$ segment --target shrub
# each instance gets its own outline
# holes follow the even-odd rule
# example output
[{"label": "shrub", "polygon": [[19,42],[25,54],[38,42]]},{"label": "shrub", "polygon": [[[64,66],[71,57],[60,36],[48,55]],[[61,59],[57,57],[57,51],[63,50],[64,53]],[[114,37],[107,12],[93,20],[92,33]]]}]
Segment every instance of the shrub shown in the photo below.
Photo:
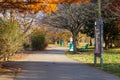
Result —
[{"label": "shrub", "polygon": [[7,20],[9,21],[0,20],[0,59],[4,59],[4,61],[10,60],[9,59],[9,57],[15,54],[21,47],[22,43],[22,39],[21,35],[20,28],[17,22],[12,22],[11,24],[11,21]]},{"label": "shrub", "polygon": [[23,43],[23,46],[24,50],[28,50],[30,48],[30,44],[28,43]]},{"label": "shrub", "polygon": [[45,34],[39,30],[36,30],[32,33],[31,38],[31,42],[32,50],[44,50],[47,46],[46,39],[45,38]]}]

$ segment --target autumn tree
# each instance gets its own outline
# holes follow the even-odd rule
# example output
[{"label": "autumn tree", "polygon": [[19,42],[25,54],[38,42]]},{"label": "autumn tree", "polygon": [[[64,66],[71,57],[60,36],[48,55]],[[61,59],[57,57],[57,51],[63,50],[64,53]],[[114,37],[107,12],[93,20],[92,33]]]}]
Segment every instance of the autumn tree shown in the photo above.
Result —
[{"label": "autumn tree", "polygon": [[64,3],[76,3],[87,2],[90,0],[1,0],[0,3],[0,11],[3,15],[5,19],[8,13],[10,13],[11,22],[12,21],[13,21],[15,16],[13,15],[17,13],[17,14],[21,13],[25,15],[26,16],[27,14],[27,16],[31,14],[33,14],[30,16],[32,16],[37,13],[39,13],[39,11],[42,11],[44,13],[51,14],[49,13],[55,12],[58,8],[57,9],[57,4]]},{"label": "autumn tree", "polygon": [[32,11],[36,12],[43,11],[49,13],[50,13],[57,10],[57,4],[64,3],[76,3],[87,2],[90,0],[1,0],[0,3],[1,12],[2,10],[4,14],[5,12],[5,10],[8,9],[12,11],[11,9],[18,10],[22,12],[29,11],[27,12]]},{"label": "autumn tree", "polygon": [[[12,20],[13,22],[15,15],[13,14],[17,14],[21,13],[26,16],[27,14],[27,16],[31,14],[32,17],[33,15],[39,13],[41,11],[44,13],[51,14],[49,13],[55,12],[58,8],[57,9],[57,4],[66,3],[71,3],[69,4],[74,3],[81,3],[86,2],[86,3],[90,0],[1,0],[0,3],[0,11],[3,15],[5,19],[8,13],[10,13],[11,22]],[[27,30],[29,28],[28,26]],[[32,20],[31,22],[33,22]]]},{"label": "autumn tree", "polygon": [[[54,27],[63,28],[68,30],[72,33],[73,39],[74,48],[74,52],[76,52],[76,42],[77,36],[79,32],[79,31],[83,30],[84,23],[87,19],[88,21],[89,15],[90,14],[92,13],[90,11],[89,8],[91,6],[93,5],[89,4],[82,4],[78,5],[74,4],[64,4],[59,6],[60,8],[60,9],[52,14],[45,17],[44,19],[45,23],[46,23]],[[86,6],[89,6],[87,9]]]}]

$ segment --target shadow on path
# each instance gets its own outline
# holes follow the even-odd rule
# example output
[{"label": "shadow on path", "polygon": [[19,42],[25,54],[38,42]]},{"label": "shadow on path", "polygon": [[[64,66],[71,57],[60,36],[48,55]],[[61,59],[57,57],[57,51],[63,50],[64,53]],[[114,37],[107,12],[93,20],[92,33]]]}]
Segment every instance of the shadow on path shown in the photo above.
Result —
[{"label": "shadow on path", "polygon": [[77,63],[72,63],[68,62],[70,63],[64,62],[66,63],[62,62],[42,62],[38,61],[34,62],[26,61],[22,61],[18,62],[11,63],[13,64],[20,65],[20,64],[24,66],[22,66],[23,70],[21,74],[20,72],[16,77],[18,77],[14,80],[120,80],[120,78],[112,75],[110,74],[108,74],[105,72],[92,68],[83,64]]}]

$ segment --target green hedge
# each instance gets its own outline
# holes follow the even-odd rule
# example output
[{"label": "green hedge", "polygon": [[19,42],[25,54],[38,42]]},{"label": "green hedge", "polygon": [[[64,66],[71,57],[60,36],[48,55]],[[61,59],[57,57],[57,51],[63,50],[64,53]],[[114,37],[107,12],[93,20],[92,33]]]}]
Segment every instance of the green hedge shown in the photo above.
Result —
[{"label": "green hedge", "polygon": [[40,30],[36,30],[36,31],[32,33],[31,40],[32,51],[33,50],[44,50],[47,46],[46,39],[45,38],[45,34],[44,34],[40,32],[38,31]]}]

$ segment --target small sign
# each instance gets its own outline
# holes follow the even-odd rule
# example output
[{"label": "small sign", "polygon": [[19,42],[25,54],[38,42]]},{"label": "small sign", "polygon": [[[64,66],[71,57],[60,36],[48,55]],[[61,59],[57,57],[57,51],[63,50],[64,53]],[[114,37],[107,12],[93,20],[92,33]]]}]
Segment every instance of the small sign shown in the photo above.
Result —
[{"label": "small sign", "polygon": [[95,54],[100,54],[100,28],[101,27],[97,26],[95,28]]},{"label": "small sign", "polygon": [[95,46],[94,59],[94,64],[98,63],[97,62],[97,57],[100,57],[100,64],[102,68],[103,64],[103,45],[102,47],[103,43],[103,20],[101,19],[97,19],[95,23]]},{"label": "small sign", "polygon": [[102,47],[103,33],[103,23],[101,19],[97,19],[95,23],[95,55],[100,56],[101,56],[102,50],[103,47]]}]

